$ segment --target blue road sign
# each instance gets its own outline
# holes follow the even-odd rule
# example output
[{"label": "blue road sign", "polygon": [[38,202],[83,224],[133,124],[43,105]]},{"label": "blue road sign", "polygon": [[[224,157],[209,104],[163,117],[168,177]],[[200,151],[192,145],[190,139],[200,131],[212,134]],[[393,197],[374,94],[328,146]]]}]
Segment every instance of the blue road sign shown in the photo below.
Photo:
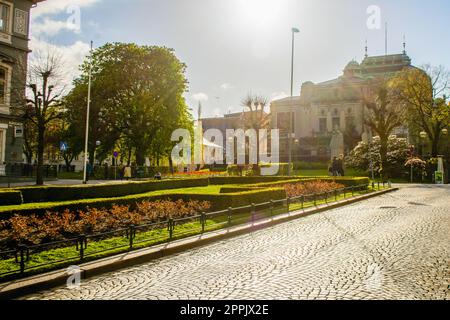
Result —
[{"label": "blue road sign", "polygon": [[60,150],[63,152],[67,151],[68,147],[67,143],[65,142],[60,142]]}]

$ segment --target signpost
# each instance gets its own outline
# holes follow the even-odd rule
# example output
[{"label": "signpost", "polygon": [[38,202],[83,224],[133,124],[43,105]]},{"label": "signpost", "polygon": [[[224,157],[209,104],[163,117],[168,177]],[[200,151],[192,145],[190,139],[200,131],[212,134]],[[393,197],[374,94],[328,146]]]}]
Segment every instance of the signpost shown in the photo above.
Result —
[{"label": "signpost", "polygon": [[119,155],[120,154],[116,151],[114,151],[113,155],[115,159],[114,164],[116,165],[114,166],[115,170],[113,171],[115,171],[114,180],[117,180],[117,159]]}]

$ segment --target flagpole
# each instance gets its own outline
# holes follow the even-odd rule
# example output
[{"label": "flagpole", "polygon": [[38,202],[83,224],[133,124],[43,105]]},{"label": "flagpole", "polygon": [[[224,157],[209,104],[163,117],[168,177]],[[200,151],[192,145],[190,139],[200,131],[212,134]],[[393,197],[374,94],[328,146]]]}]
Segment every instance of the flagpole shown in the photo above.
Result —
[{"label": "flagpole", "polygon": [[90,55],[88,79],[88,94],[87,101],[86,122],[85,140],[84,159],[83,181],[83,185],[87,183],[87,176],[88,150],[89,128],[90,102],[91,104],[91,85],[92,63],[92,57],[93,41],[91,41],[90,46]]}]

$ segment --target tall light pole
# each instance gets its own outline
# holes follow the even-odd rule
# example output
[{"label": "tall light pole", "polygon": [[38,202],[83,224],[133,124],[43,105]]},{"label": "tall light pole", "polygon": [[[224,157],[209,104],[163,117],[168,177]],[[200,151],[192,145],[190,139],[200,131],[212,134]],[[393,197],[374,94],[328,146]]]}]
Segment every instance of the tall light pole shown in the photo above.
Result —
[{"label": "tall light pole", "polygon": [[[288,154],[289,158],[288,169],[288,175],[291,176],[292,156],[292,129],[293,131],[292,124],[292,112],[293,111],[289,110],[289,122],[288,143]],[[290,93],[291,99],[292,101],[293,93],[293,88],[294,68],[294,63],[295,33],[299,33],[301,31],[300,30],[296,28],[292,28],[292,45],[291,66],[291,89]]]},{"label": "tall light pole", "polygon": [[83,185],[87,183],[87,162],[88,150],[89,128],[89,116],[90,112],[91,94],[91,85],[92,63],[92,53],[93,43],[91,40],[90,47],[90,55],[88,81],[88,94],[87,101],[86,122],[85,140],[84,159],[83,181]]}]

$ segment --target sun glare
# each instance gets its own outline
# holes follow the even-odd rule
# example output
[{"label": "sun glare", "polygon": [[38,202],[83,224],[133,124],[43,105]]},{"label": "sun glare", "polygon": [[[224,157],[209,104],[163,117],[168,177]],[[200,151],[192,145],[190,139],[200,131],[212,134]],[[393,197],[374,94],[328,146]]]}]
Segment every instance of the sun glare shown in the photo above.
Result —
[{"label": "sun glare", "polygon": [[259,25],[264,25],[272,23],[279,19],[280,12],[281,6],[281,1],[277,0],[239,0],[239,9],[242,14],[244,19],[248,22],[252,24]]}]

